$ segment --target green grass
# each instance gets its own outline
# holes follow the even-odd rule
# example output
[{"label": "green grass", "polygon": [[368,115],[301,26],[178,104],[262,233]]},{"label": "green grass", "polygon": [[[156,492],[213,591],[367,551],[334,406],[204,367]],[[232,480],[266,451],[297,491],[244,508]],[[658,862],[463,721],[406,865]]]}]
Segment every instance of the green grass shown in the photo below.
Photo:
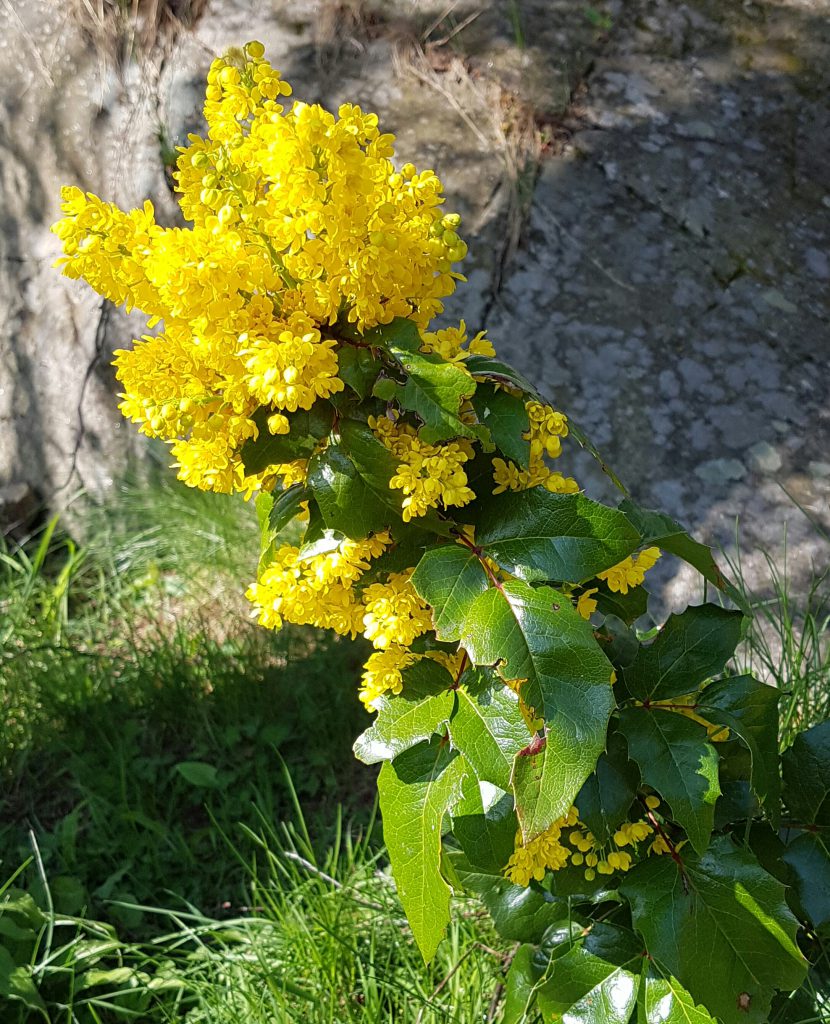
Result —
[{"label": "green grass", "polygon": [[748,633],[736,659],[737,668],[775,685],[781,690],[780,713],[782,747],[789,746],[797,733],[830,717],[830,569],[814,573],[796,590],[790,575],[785,541],[782,557],[776,561],[769,552],[761,551],[768,571],[761,589],[749,586],[743,568],[740,545],[736,555],[728,560],[730,573],[754,613]]},{"label": "green grass", "polygon": [[221,832],[240,840],[240,824],[256,824],[255,808],[275,822],[291,810],[281,765],[288,764],[322,845],[340,803],[353,815],[368,817],[374,797],[374,773],[354,760],[350,744],[368,721],[355,693],[363,648],[316,632],[287,629],[275,635],[250,624],[240,592],[253,573],[258,543],[248,507],[205,502],[205,495],[161,486],[157,492],[131,490],[106,521],[97,514],[89,522],[90,543],[81,550],[52,525],[28,548],[3,551],[0,560],[0,878],[32,853],[29,831],[34,833],[48,876],[56,881],[61,912],[104,916],[134,935],[152,923],[117,903],[164,903],[171,893],[211,913],[223,903],[244,901],[245,884],[226,852]]},{"label": "green grass", "polygon": [[[488,922],[474,904],[459,904],[446,939],[433,963],[425,967],[412,939],[392,882],[366,828],[357,834],[340,827],[324,858],[318,858],[301,815],[295,824],[275,827],[265,820],[249,834],[251,854],[236,851],[240,873],[249,880],[251,907],[229,906],[221,919],[182,904],[178,909],[135,908],[157,919],[157,936],[142,943],[122,943],[111,926],[79,918],[31,913],[27,921],[20,911],[0,917],[27,928],[26,972],[43,996],[53,1021],[98,1024],[137,1020],[161,1024],[306,1024],[376,1024],[382,1020],[402,1024],[466,1024],[487,1019],[507,963]],[[21,998],[10,1006],[4,1024],[34,1024],[35,996],[21,985]],[[48,903],[43,889],[39,904]]]}]

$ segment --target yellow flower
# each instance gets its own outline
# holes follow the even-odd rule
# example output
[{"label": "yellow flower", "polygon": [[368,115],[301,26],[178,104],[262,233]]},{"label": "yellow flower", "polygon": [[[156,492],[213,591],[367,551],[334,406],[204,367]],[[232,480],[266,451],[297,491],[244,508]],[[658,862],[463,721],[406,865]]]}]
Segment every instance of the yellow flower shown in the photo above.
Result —
[{"label": "yellow flower", "polygon": [[658,547],[650,547],[636,555],[628,557],[613,567],[597,574],[597,578],[606,581],[610,591],[627,594],[628,590],[643,583],[646,571],[650,569],[662,555]]},{"label": "yellow flower", "polygon": [[540,485],[554,493],[576,493],[580,489],[576,481],[550,469],[544,460],[557,458],[561,453],[561,438],[568,435],[567,417],[548,406],[530,400],[525,405],[529,421],[529,428],[522,437],[530,443],[529,467],[524,470],[512,462],[499,457],[492,459],[495,487],[493,493],[498,494],[508,490],[523,491]]},{"label": "yellow flower", "polygon": [[402,673],[404,669],[418,660],[418,656],[399,645],[392,645],[386,649],[373,652],[365,663],[361,681],[360,699],[368,709],[372,709],[376,700],[386,692],[401,693],[403,686]]},{"label": "yellow flower", "polygon": [[466,505],[475,498],[474,492],[468,487],[463,465],[474,457],[471,443],[463,439],[436,445],[427,444],[419,439],[413,427],[384,417],[369,417],[369,424],[378,438],[395,456],[398,461],[397,469],[389,483],[390,488],[403,490],[402,514],[405,522],[424,515],[432,508]]},{"label": "yellow flower", "polygon": [[577,601],[576,609],[579,615],[588,621],[597,607],[597,601],[591,596],[596,593],[598,588],[593,588],[583,591],[580,595]]},{"label": "yellow flower", "polygon": [[391,573],[385,583],[375,583],[368,586],[363,593],[364,613],[362,617],[363,635],[372,642],[373,646],[381,650],[394,645],[409,646],[418,636],[432,628],[431,610],[423,602],[410,582],[411,570],[403,573]]}]

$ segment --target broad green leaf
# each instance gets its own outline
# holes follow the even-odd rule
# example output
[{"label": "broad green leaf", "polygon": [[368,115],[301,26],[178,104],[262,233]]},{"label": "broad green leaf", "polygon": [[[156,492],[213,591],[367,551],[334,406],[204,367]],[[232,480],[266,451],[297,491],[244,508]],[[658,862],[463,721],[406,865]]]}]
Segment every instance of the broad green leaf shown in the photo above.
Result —
[{"label": "broad green leaf", "polygon": [[454,691],[449,688],[453,681],[448,672],[435,661],[425,658],[402,670],[403,691],[397,695],[382,695],[376,702],[377,717],[371,727],[355,740],[354,749],[356,757],[367,764],[392,759],[405,750],[430,738],[448,724],[456,699]]},{"label": "broad green leaf", "polygon": [[713,828],[715,804],[720,793],[717,751],[708,741],[705,727],[685,716],[669,711],[648,711],[644,708],[628,707],[621,711],[621,729],[627,741],[630,755],[639,765],[643,780],[652,787],[670,804],[673,819],[685,829],[697,853],[705,852]]},{"label": "broad green leaf", "polygon": [[534,946],[524,943],[515,952],[509,968],[505,984],[505,996],[502,1014],[502,1024],[526,1024],[535,1000],[536,973],[533,964]]},{"label": "broad green leaf", "polygon": [[470,771],[463,758],[452,752],[444,740],[435,738],[428,743],[422,743],[405,751],[392,761],[385,762],[378,777],[378,789],[384,836],[399,896],[417,944],[426,963],[432,959],[450,921],[450,889],[442,876],[440,867],[443,819],[461,795],[464,774]]},{"label": "broad green leaf", "polygon": [[467,670],[456,692],[457,700],[448,726],[453,746],[463,754],[480,779],[504,790],[509,790],[513,765],[516,755],[531,741],[531,734],[519,709],[519,697],[496,676],[484,670]]},{"label": "broad green leaf", "polygon": [[595,634],[605,654],[615,667],[623,670],[632,663],[640,651],[640,644],[636,631],[614,614],[608,614],[605,618],[600,629]]},{"label": "broad green leaf", "polygon": [[361,400],[366,398],[369,394],[381,368],[381,363],[372,353],[369,348],[346,344],[338,350],[338,375],[357,395]]},{"label": "broad green leaf", "polygon": [[46,1015],[46,1006],[36,987],[32,978],[32,970],[30,965],[18,965],[4,946],[0,945],[0,996],[12,1001],[20,1002],[28,1008],[41,1011]]},{"label": "broad green leaf", "polygon": [[275,495],[268,516],[268,526],[271,533],[275,536],[281,532],[297,515],[303,502],[308,500],[311,496],[310,490],[302,484],[297,483],[280,492]]},{"label": "broad green leaf", "polygon": [[638,1001],[637,1024],[718,1024],[704,1007],[697,1004],[674,976],[663,977],[656,969],[652,963],[644,958]]},{"label": "broad green leaf", "polygon": [[669,516],[659,512],[643,508],[627,499],[622,501],[619,508],[639,532],[644,546],[655,545],[685,561],[700,572],[703,577],[729,596],[732,601],[746,613],[751,614],[744,597],[724,576],[715,562],[710,548],[693,539],[683,527]]},{"label": "broad green leaf", "polygon": [[509,365],[497,359],[485,356],[475,355],[470,357],[465,361],[468,371],[477,378],[482,377],[515,388],[544,403],[544,398],[530,381]]},{"label": "broad green leaf", "polygon": [[577,614],[568,598],[548,587],[534,588],[516,579],[480,594],[472,606],[464,627],[462,641],[474,665],[495,665],[504,679],[523,679],[522,696],[547,722],[545,749],[540,753],[519,754],[516,759],[513,783],[519,817],[526,839],[541,833],[554,820],[566,813],[605,746],[608,720],[614,703],[610,681],[612,668],[595,641],[590,625]]},{"label": "broad green leaf", "polygon": [[726,726],[743,741],[751,755],[751,785],[759,799],[766,807],[773,821],[777,821],[780,805],[781,784],[779,773],[778,738],[778,704],[780,693],[778,689],[760,682],[748,675],[718,680],[707,686],[698,696],[696,711],[706,720]]},{"label": "broad green leaf", "polygon": [[338,427],[342,446],[358,470],[368,486],[382,503],[388,505],[399,512],[402,500],[401,491],[390,489],[389,482],[397,470],[397,463],[393,455],[376,437],[367,424],[354,420],[342,420]]},{"label": "broad green leaf", "polygon": [[329,402],[319,399],[310,410],[301,410],[285,414],[290,424],[289,433],[272,435],[268,429],[267,420],[276,410],[261,407],[252,417],[259,430],[258,437],[245,441],[240,454],[246,473],[253,474],[261,472],[270,466],[308,457],[313,452],[319,441],[331,431],[335,411]]},{"label": "broad green leaf", "polygon": [[385,350],[394,345],[409,352],[417,352],[423,344],[418,327],[412,320],[401,317],[396,317],[388,324],[379,325],[366,331],[361,336],[350,324],[343,332],[347,337],[351,334],[356,340],[361,340],[365,344]]},{"label": "broad green leaf", "polygon": [[652,642],[642,646],[634,661],[624,669],[624,683],[631,695],[642,701],[660,701],[692,692],[704,681],[720,673],[740,640],[744,618],[741,612],[727,610],[713,604],[687,607],[681,614],[672,614]]},{"label": "broad green leaf", "polygon": [[795,877],[795,883],[800,903],[815,928],[819,928],[830,922],[830,854],[827,837],[817,833],[803,832],[786,849],[782,857],[792,870]]},{"label": "broad green leaf", "polygon": [[524,942],[539,942],[550,925],[567,915],[567,903],[552,898],[548,893],[532,888],[514,885],[499,873],[488,872],[471,865],[463,853],[453,851],[447,858],[461,887],[479,896],[492,917],[495,928],[501,937],[507,941]]},{"label": "broad green leaf", "polygon": [[217,769],[209,763],[198,761],[186,761],[175,764],[175,771],[188,782],[197,787],[215,789],[221,786],[218,777]]},{"label": "broad green leaf", "polygon": [[389,346],[389,352],[406,372],[407,378],[397,393],[397,398],[402,407],[415,413],[424,421],[420,433],[424,441],[432,443],[458,437],[483,437],[483,428],[463,422],[460,416],[460,408],[463,400],[470,397],[475,391],[475,382],[466,370],[458,364],[445,361],[440,355],[411,351],[393,344]]},{"label": "broad green leaf", "polygon": [[793,818],[800,824],[830,825],[830,719],[798,735],[790,748],[784,752],[782,759],[784,786],[784,800]]},{"label": "broad green leaf", "polygon": [[627,820],[629,811],[635,799],[640,781],[640,774],[636,764],[629,759],[626,742],[619,732],[614,731],[609,733],[607,749],[601,754],[594,772],[589,776],[575,800],[580,819],[602,844],[607,843],[621,824]]},{"label": "broad green leaf", "polygon": [[616,564],[636,549],[640,537],[621,513],[592,501],[580,494],[552,494],[540,486],[521,493],[507,492],[480,502],[476,509],[476,543],[501,566],[525,581],[564,581],[579,583]]},{"label": "broad green leaf", "polygon": [[501,790],[486,783],[482,783],[472,774],[465,777],[462,794],[452,811],[452,833],[473,868],[499,875],[514,851],[517,823],[512,797]]},{"label": "broad green leaf", "polygon": [[472,603],[478,595],[487,589],[488,583],[479,558],[474,552],[458,544],[451,544],[427,551],[420,560],[412,576],[412,583],[421,598],[431,606],[436,634],[440,640],[455,641],[460,639],[461,629]]},{"label": "broad green leaf", "polygon": [[627,1024],[636,1005],[642,957],[642,946],[628,929],[601,923],[594,925],[585,937],[571,944],[569,949],[550,962],[544,983],[538,988],[537,1003],[546,1019],[566,1021],[570,1024]]},{"label": "broad green leaf", "polygon": [[530,443],[522,435],[529,431],[529,421],[524,399],[503,390],[496,389],[493,385],[481,384],[476,389],[472,402],[481,423],[488,428],[494,443],[502,454],[523,468],[528,468],[530,460]]},{"label": "broad green leaf", "polygon": [[593,595],[593,599],[597,601],[597,610],[604,615],[615,615],[624,622],[630,625],[647,612],[648,608],[648,592],[644,586],[631,587],[626,594],[610,591],[605,581],[592,581],[588,586],[597,588],[597,592]]},{"label": "broad green leaf", "polygon": [[660,970],[677,978],[696,1003],[701,1003],[724,1024],[765,1024],[774,989],[796,989],[805,975],[806,963],[796,944],[797,922],[785,904],[785,887],[762,869],[753,856],[724,836],[715,838],[704,856],[684,855],[682,871],[669,856],[651,857],[635,866],[623,879],[620,890],[630,903],[635,928],[642,934],[648,951]]},{"label": "broad green leaf", "polygon": [[326,526],[353,538],[362,538],[387,526],[390,520],[390,509],[387,505],[378,501],[376,495],[347,454],[348,448],[342,444],[331,444],[323,451],[313,456],[309,463],[307,479],[321,512]]}]

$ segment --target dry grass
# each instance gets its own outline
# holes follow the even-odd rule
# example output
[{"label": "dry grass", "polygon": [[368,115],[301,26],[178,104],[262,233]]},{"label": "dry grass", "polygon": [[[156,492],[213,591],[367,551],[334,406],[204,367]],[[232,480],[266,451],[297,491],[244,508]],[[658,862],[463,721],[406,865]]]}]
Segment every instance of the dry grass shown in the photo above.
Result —
[{"label": "dry grass", "polygon": [[145,55],[167,45],[175,39],[181,31],[192,26],[205,10],[207,0],[70,0],[73,16],[92,40],[102,58],[121,68],[137,55]]}]

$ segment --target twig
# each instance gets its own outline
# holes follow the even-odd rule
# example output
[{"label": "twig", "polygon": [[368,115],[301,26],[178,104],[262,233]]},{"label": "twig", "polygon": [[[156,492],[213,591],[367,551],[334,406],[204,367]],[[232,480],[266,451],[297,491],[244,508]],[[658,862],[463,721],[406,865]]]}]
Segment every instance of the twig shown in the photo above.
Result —
[{"label": "twig", "polygon": [[434,41],[432,45],[436,47],[442,46],[450,41],[483,13],[483,7],[481,9],[474,11],[448,34],[439,40]]},{"label": "twig", "polygon": [[421,1024],[426,1006],[432,1003],[435,998],[448,983],[457,972],[466,959],[470,956],[477,947],[478,942],[469,948],[459,959],[449,972],[445,976],[433,991],[425,1004],[421,1006],[415,1019],[415,1024]]},{"label": "twig", "polygon": [[347,892],[352,900],[357,904],[371,910],[382,912],[386,910],[382,905],[372,901],[362,899],[354,894],[340,882],[317,867],[305,858],[293,851],[283,851],[283,856],[299,865],[309,873],[330,884],[333,888]]},{"label": "twig", "polygon": [[446,19],[459,4],[461,0],[453,0],[445,9],[430,25],[424,32],[421,37],[422,41],[426,42],[426,41],[435,29],[440,26],[442,22]]}]

